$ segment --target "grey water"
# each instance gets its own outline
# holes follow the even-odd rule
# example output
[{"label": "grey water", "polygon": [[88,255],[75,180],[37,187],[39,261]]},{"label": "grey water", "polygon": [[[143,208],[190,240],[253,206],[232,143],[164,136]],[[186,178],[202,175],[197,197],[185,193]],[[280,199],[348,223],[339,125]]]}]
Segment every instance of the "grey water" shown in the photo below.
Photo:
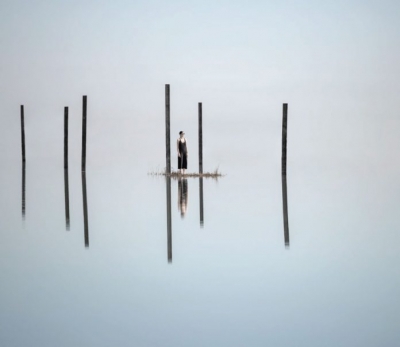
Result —
[{"label": "grey water", "polygon": [[[400,272],[396,265],[400,260],[400,240],[398,163],[379,165],[361,150],[349,161],[345,156],[326,156],[321,153],[311,158],[296,148],[298,120],[289,117],[288,136],[288,168],[286,177],[280,177],[280,115],[277,111],[276,136],[265,138],[267,126],[251,120],[238,124],[211,127],[205,141],[214,143],[215,151],[204,151],[205,172],[214,168],[219,147],[230,147],[219,169],[226,175],[218,179],[171,179],[150,175],[153,165],[143,164],[147,158],[139,146],[135,151],[139,161],[128,157],[133,145],[125,149],[126,161],[96,152],[96,136],[89,131],[96,120],[89,113],[88,138],[88,160],[86,172],[81,175],[79,161],[79,140],[72,146],[69,170],[64,171],[62,153],[62,127],[60,127],[60,156],[43,157],[27,127],[27,162],[24,168],[16,155],[16,160],[3,156],[0,186],[0,262],[2,277],[0,288],[0,335],[3,346],[39,345],[44,346],[177,346],[318,346],[393,346],[398,339]],[[197,171],[195,133],[186,131],[192,143],[189,160],[189,171]],[[162,124],[152,132],[162,137]],[[164,148],[160,147],[158,157],[161,167]],[[224,129],[226,136],[217,135]]]}]

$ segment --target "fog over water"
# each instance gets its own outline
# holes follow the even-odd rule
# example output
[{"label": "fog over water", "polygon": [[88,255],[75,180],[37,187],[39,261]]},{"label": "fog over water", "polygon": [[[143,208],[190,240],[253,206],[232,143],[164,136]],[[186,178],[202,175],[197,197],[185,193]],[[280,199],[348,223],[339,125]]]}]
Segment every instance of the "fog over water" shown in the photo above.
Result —
[{"label": "fog over water", "polygon": [[[0,273],[0,346],[6,346],[362,346],[395,346],[399,343],[400,304],[397,298],[400,288],[400,222],[398,215],[400,203],[400,170],[399,63],[400,3],[393,1],[339,1],[324,3],[313,1],[191,1],[16,1],[0,2]],[[148,174],[165,168],[165,84],[171,85],[171,167],[177,168],[175,141],[180,130],[185,130],[189,153],[189,173],[198,171],[197,120],[198,101],[203,104],[203,171],[219,170],[226,176],[216,179],[169,179]],[[281,178],[282,103],[288,103],[288,141],[287,178]],[[81,175],[82,95],[88,95],[88,118],[86,175]],[[63,166],[64,106],[69,106],[69,167],[66,173]],[[21,163],[20,104],[25,110],[26,166]],[[283,212],[287,203],[288,227],[285,232]]]}]

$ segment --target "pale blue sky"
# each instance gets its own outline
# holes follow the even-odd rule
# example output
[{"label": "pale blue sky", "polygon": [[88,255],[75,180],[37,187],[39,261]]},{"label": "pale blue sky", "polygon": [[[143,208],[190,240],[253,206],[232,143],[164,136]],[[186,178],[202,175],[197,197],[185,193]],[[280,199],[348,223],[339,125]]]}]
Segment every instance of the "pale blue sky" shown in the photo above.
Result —
[{"label": "pale blue sky", "polygon": [[[378,142],[374,148],[383,153],[392,148],[400,126],[397,115],[400,48],[398,43],[400,2],[394,1],[89,1],[2,1],[0,13],[1,73],[0,83],[1,143],[5,147],[19,130],[18,106],[25,103],[27,122],[27,144],[34,150],[33,134],[45,143],[36,149],[38,154],[48,151],[50,157],[62,150],[58,134],[51,130],[62,128],[62,108],[67,105],[71,107],[71,135],[79,145],[81,95],[88,94],[90,125],[89,140],[102,139],[96,146],[114,156],[125,148],[136,147],[150,134],[152,139],[146,166],[163,165],[164,125],[164,83],[170,83],[172,95],[172,139],[184,128],[192,144],[196,142],[197,102],[202,101],[205,115],[205,145],[223,132],[234,139],[241,135],[225,129],[236,127],[247,138],[252,137],[252,129],[265,127],[267,138],[275,140],[279,156],[281,104],[288,101],[290,116],[289,130],[292,149],[308,154],[319,149],[346,155],[352,147],[356,151],[364,151],[367,144],[378,139],[381,133],[388,133],[386,142]],[[340,133],[343,148],[331,148]],[[218,164],[224,158],[216,156],[211,162]],[[260,146],[272,147],[272,144],[259,142]]]}]

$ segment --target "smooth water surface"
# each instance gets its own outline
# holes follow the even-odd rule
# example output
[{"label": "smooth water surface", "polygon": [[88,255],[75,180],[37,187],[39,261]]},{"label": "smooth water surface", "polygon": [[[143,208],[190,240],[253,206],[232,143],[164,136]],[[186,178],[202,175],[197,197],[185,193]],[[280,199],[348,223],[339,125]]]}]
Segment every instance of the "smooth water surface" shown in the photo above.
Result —
[{"label": "smooth water surface", "polygon": [[[88,168],[85,176],[81,175],[79,165],[70,165],[67,187],[63,168],[46,159],[27,163],[25,172],[14,162],[2,173],[1,222],[0,264],[2,273],[0,309],[1,342],[5,346],[112,346],[394,346],[398,340],[400,273],[396,265],[400,260],[400,223],[397,217],[400,187],[394,174],[383,170],[366,174],[351,166],[334,170],[315,163],[306,169],[289,162],[286,191],[282,184],[278,159],[274,168],[250,171],[239,167],[218,180],[190,178],[180,180],[148,175],[145,170],[135,169],[135,164]],[[282,192],[287,191],[288,231],[284,228]]]}]

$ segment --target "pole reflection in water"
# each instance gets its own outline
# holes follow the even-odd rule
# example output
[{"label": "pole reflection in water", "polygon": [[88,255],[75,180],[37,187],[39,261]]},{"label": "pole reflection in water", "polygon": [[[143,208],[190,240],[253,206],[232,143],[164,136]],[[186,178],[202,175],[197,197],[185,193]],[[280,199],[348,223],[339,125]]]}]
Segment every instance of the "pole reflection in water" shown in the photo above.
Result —
[{"label": "pole reflection in water", "polygon": [[23,162],[22,169],[22,219],[25,220],[26,208],[26,166],[25,162]]},{"label": "pole reflection in water", "polygon": [[283,207],[283,212],[284,232],[284,236],[285,246],[288,248],[290,244],[289,239],[289,232],[288,215],[288,211],[287,192],[287,182],[286,175],[282,175],[282,187]]},{"label": "pole reflection in water", "polygon": [[183,178],[180,178],[178,182],[178,208],[181,214],[181,218],[184,218],[187,211],[188,199],[188,183],[187,179]]},{"label": "pole reflection in water", "polygon": [[172,264],[172,228],[171,207],[171,179],[170,177],[166,177],[166,187],[167,207],[167,236],[168,256],[168,262]]},{"label": "pole reflection in water", "polygon": [[200,217],[200,226],[203,227],[204,227],[204,212],[203,195],[203,179],[201,176],[199,179],[199,193]]},{"label": "pole reflection in water", "polygon": [[64,169],[64,177],[65,195],[65,207],[66,225],[66,230],[69,231],[70,229],[70,221],[69,202],[69,186],[68,169]]},{"label": "pole reflection in water", "polygon": [[86,175],[85,171],[82,171],[82,182],[83,202],[84,222],[84,233],[85,243],[85,247],[89,247],[89,236],[88,217],[87,199],[86,180]]}]

